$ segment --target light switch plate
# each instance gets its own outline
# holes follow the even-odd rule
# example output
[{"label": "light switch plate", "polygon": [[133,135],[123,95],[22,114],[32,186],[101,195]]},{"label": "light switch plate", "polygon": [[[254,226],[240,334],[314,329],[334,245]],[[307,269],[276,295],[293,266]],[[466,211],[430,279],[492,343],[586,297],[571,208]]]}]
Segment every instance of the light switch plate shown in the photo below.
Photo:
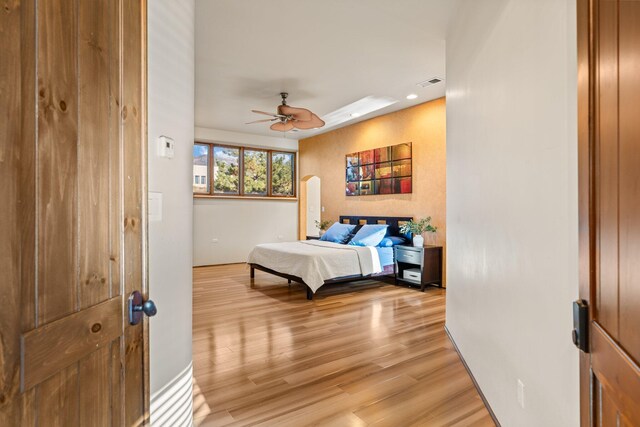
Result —
[{"label": "light switch plate", "polygon": [[157,222],[162,221],[162,193],[158,192],[154,192],[148,191],[148,218],[150,222]]}]

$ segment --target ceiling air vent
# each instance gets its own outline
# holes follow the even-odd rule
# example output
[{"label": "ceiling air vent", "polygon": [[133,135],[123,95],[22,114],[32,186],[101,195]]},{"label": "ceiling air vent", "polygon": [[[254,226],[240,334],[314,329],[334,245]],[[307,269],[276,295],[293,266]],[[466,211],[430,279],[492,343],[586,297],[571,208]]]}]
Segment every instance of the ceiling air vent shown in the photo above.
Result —
[{"label": "ceiling air vent", "polygon": [[442,82],[443,79],[435,77],[421,82],[417,84],[417,86],[424,87],[425,87],[436,84]]}]

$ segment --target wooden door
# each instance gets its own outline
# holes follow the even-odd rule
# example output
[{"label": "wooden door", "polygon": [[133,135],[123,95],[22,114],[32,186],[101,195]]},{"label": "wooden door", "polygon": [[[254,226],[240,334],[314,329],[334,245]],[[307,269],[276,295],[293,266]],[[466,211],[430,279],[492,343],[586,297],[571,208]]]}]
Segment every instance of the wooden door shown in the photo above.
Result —
[{"label": "wooden door", "polygon": [[125,303],[131,290],[145,291],[146,222],[145,217],[146,61],[146,3],[142,0],[2,0],[0,12],[0,36],[2,53],[0,66],[0,426],[67,426],[138,425],[145,422],[148,405],[146,325],[129,326]]},{"label": "wooden door", "polygon": [[581,404],[583,425],[612,426],[640,426],[640,113],[640,0],[587,0],[579,2],[579,89],[581,251],[581,295],[590,304],[590,354],[581,355]]}]

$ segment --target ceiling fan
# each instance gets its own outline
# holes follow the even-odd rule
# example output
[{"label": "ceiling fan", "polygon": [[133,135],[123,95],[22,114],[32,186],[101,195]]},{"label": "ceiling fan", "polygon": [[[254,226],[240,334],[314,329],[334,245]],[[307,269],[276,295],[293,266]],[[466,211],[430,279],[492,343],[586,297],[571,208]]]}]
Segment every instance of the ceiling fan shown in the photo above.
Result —
[{"label": "ceiling fan", "polygon": [[271,130],[284,132],[289,131],[295,128],[303,130],[323,127],[325,122],[308,109],[287,106],[286,99],[289,93],[281,92],[282,104],[277,107],[277,113],[275,114],[257,110],[250,110],[254,113],[271,116],[272,118],[253,121],[245,124],[269,122],[277,122],[270,125]]}]

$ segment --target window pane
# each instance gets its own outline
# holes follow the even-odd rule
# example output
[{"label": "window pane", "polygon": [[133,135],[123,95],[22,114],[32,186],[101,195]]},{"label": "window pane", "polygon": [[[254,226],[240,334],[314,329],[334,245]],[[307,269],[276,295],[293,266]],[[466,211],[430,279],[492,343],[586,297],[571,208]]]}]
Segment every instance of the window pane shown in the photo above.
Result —
[{"label": "window pane", "polygon": [[272,153],[272,195],[279,196],[294,196],[294,178],[295,158],[293,153]]},{"label": "window pane", "polygon": [[215,146],[213,154],[214,160],[213,170],[214,178],[214,194],[239,194],[239,162],[240,150],[237,148]]},{"label": "window pane", "polygon": [[206,194],[209,193],[208,177],[209,163],[209,145],[194,144],[193,151],[193,174],[194,178],[193,191],[195,193],[202,193]]},{"label": "window pane", "polygon": [[244,149],[244,194],[249,195],[254,195],[267,196],[267,152],[263,151],[252,150]]}]

